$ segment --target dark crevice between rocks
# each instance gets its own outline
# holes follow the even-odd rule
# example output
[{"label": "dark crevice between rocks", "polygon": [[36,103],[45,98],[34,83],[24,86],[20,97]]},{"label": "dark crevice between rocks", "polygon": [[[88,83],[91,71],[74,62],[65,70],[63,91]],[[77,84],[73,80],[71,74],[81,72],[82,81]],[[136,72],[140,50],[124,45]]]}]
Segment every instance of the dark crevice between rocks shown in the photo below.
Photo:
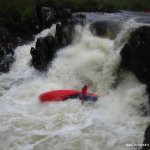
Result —
[{"label": "dark crevice between rocks", "polygon": [[[150,27],[148,26],[141,26],[132,33],[128,41],[123,48],[120,53],[122,58],[121,67],[121,68],[132,71],[137,78],[138,80],[147,85],[147,92],[149,96],[149,105],[150,103]],[[144,141],[143,142],[144,144],[148,144],[150,145],[150,124],[145,131]],[[142,150],[146,150],[150,149],[150,146],[144,146],[143,146]]]}]

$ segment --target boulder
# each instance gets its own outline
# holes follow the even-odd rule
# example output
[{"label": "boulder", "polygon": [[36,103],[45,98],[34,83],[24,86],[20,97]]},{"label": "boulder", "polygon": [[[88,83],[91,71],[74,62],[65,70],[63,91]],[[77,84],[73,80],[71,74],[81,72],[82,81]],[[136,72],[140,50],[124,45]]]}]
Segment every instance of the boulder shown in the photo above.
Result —
[{"label": "boulder", "polygon": [[56,41],[54,37],[50,34],[46,37],[42,38],[43,37],[38,38],[36,44],[35,48],[32,47],[30,52],[32,57],[32,58],[31,62],[34,67],[39,70],[46,70],[47,68],[48,63],[54,58],[56,47]]},{"label": "boulder", "polygon": [[150,86],[150,49],[150,27],[146,26],[143,26],[137,29],[131,34],[130,38],[121,51],[121,54],[120,52],[122,59],[121,66],[128,69],[132,71],[140,81]]},{"label": "boulder", "polygon": [[41,10],[42,17],[43,29],[46,28],[48,28],[49,27],[57,21],[57,14],[55,10],[53,8],[49,7],[42,7]]},{"label": "boulder", "polygon": [[90,30],[94,35],[106,38],[114,39],[119,31],[120,30],[119,28],[119,24],[115,22],[106,20],[100,20],[102,21],[97,21],[91,24],[89,28],[90,28]]},{"label": "boulder", "polygon": [[69,9],[63,9],[60,13],[59,11],[60,17],[59,15],[60,19],[60,23],[57,23],[56,27],[56,31],[55,36],[59,48],[62,47],[69,45],[72,41],[73,39],[74,31],[74,27],[77,25],[82,25],[82,27],[85,23],[85,17],[86,19],[85,15],[80,14],[72,15],[71,10]]},{"label": "boulder", "polygon": [[73,38],[74,28],[74,26],[70,24],[66,25],[61,25],[63,24],[59,23],[56,25],[56,31],[55,36],[57,43],[58,47],[60,48],[66,46],[70,44]]},{"label": "boulder", "polygon": [[50,34],[44,38],[41,37],[37,39],[36,45],[35,48],[32,47],[30,52],[32,57],[32,58],[31,62],[34,67],[35,68],[39,70],[44,70],[46,69],[48,64],[52,61],[58,49],[63,47],[66,46],[71,43],[73,36],[73,26],[69,25],[63,25],[59,23],[56,26],[56,33],[54,38],[51,34]]},{"label": "boulder", "polygon": [[[74,29],[75,25],[79,24],[81,25],[85,24],[82,22],[85,21],[85,16],[83,15],[77,15],[73,16],[70,9],[63,9],[63,10],[58,12],[58,18],[59,23],[56,24],[56,30],[55,37],[53,37],[50,33],[47,37],[43,38],[38,38],[36,44],[35,48],[32,47],[30,52],[32,57],[31,63],[35,69],[42,70],[43,70],[47,69],[47,65],[52,61],[55,56],[55,54],[58,50],[59,49],[68,45],[72,42],[74,33]],[[45,13],[49,12],[48,10],[50,9],[46,8],[45,9]]]},{"label": "boulder", "polygon": [[[128,41],[120,52],[121,58],[122,56],[121,67],[129,70],[132,71],[139,80],[147,85],[147,91],[149,95],[149,104],[150,102],[150,27],[148,26],[142,26],[140,27],[131,33],[131,35]],[[150,145],[150,124],[146,129],[145,133],[144,138],[143,144],[148,144]],[[150,146],[147,145],[148,146],[143,146],[142,150],[149,150],[150,148]]]}]

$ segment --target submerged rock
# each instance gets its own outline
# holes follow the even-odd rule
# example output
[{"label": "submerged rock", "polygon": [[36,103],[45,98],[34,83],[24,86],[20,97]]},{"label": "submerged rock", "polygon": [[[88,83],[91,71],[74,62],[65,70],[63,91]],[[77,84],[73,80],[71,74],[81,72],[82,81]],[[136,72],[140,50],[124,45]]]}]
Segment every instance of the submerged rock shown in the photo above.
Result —
[{"label": "submerged rock", "polygon": [[93,23],[90,25],[90,29],[93,34],[97,36],[108,38],[113,39],[115,38],[119,30],[119,24],[115,22],[111,21],[100,20],[102,21],[97,21]]}]

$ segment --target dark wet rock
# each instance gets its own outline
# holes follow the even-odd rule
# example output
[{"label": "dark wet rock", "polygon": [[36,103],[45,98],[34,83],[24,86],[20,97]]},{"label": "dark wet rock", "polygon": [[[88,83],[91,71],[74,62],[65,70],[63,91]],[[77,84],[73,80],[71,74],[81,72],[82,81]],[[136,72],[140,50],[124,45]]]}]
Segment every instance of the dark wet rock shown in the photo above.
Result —
[{"label": "dark wet rock", "polygon": [[13,63],[15,59],[14,58],[14,48],[17,44],[17,40],[13,37],[12,37],[10,32],[9,34],[9,32],[6,28],[2,28],[1,26],[0,31],[0,71],[1,73],[5,73],[9,71],[10,68],[12,63]]},{"label": "dark wet rock", "polygon": [[37,5],[35,11],[33,13],[34,15],[32,16],[32,20],[30,24],[32,24],[29,26],[34,26],[31,28],[35,30],[38,29],[37,31],[41,31],[42,29],[49,28],[54,24],[58,22],[61,22],[62,26],[69,24],[76,25],[74,24],[79,24],[84,25],[85,23],[85,15],[79,14],[73,15],[72,11],[70,10],[72,9],[65,8],[61,10],[58,10],[51,7],[42,7],[41,5]]},{"label": "dark wet rock", "polygon": [[[33,35],[37,33],[46,28],[50,28],[54,23],[57,23],[56,29],[56,33],[55,37],[49,36],[45,38],[40,39],[40,37],[38,40],[35,49],[31,48],[32,61],[32,65],[36,68],[40,70],[45,68],[46,64],[52,59],[53,55],[53,50],[55,50],[68,45],[69,44],[70,44],[73,38],[75,24],[79,24],[83,25],[85,20],[85,18],[83,15],[73,16],[71,10],[66,8],[61,10],[57,10],[56,8],[48,7],[42,7],[39,2],[39,4],[37,3],[33,10],[27,10],[20,16],[18,16],[17,20],[11,19],[6,19],[4,18],[0,20],[0,58],[1,68],[5,68],[1,66],[9,66],[7,68],[12,65],[9,65],[8,64],[9,61],[10,63],[15,61],[10,61],[11,57],[8,62],[8,58],[6,56],[12,56],[14,55],[14,51],[13,50],[19,45],[21,45],[28,41],[32,39]],[[4,70],[4,72],[6,72],[5,70],[10,70],[8,69],[0,69],[1,73]],[[8,65],[5,65],[5,61],[6,63]],[[3,58],[7,58],[4,62],[5,59]],[[47,50],[50,49],[49,51]]]},{"label": "dark wet rock", "polygon": [[72,41],[73,39],[74,31],[74,27],[77,25],[82,25],[82,27],[85,23],[85,19],[86,19],[85,15],[80,14],[72,15],[71,10],[69,9],[63,9],[62,12],[59,12],[60,16],[59,15],[60,19],[60,23],[57,23],[56,28],[56,32],[55,37],[59,48],[62,47],[69,45]]},{"label": "dark wet rock", "polygon": [[55,37],[51,35],[51,34],[44,38],[38,38],[36,44],[35,48],[32,47],[30,52],[32,57],[31,63],[35,69],[42,70],[43,70],[47,69],[47,65],[52,61],[55,56],[56,53],[59,49],[68,45],[72,42],[74,33],[74,29],[77,24],[83,25],[85,20],[85,16],[83,15],[77,15],[73,16],[70,9],[63,9],[63,10],[58,12],[58,19],[59,23],[56,24],[56,30]]},{"label": "dark wet rock", "polygon": [[[53,53],[52,51],[57,48],[67,45],[70,41],[69,35],[72,31],[72,29],[69,24],[69,20],[71,20],[72,14],[69,9],[64,9],[61,14],[62,15],[58,16],[59,12],[52,8],[42,7],[40,5],[32,12],[33,14],[29,17],[24,16],[23,19],[23,24],[19,24],[19,22],[11,21],[4,20],[0,25],[0,72],[7,72],[14,61],[14,50],[17,46],[22,44],[26,42],[32,38],[32,35],[46,28],[51,27],[51,25],[61,20],[61,27],[60,32],[58,35],[59,30],[57,30],[57,33],[59,41],[56,42],[54,37],[51,36],[51,35],[43,39],[38,38],[35,50],[31,49],[32,61],[32,65],[36,68],[40,69],[42,68],[44,69],[46,65],[51,59],[53,57]],[[62,37],[61,39],[60,33],[62,33]],[[59,47],[58,47],[58,43],[59,43]]]},{"label": "dark wet rock", "polygon": [[56,33],[54,38],[51,34],[44,38],[38,38],[36,44],[35,48],[32,47],[30,52],[32,57],[32,64],[34,67],[35,68],[39,70],[44,70],[46,69],[48,64],[52,61],[55,56],[55,54],[59,48],[61,48],[70,44],[73,38],[73,33],[74,31],[72,26],[70,25],[63,25],[59,23],[56,26]]},{"label": "dark wet rock", "polygon": [[121,67],[129,70],[133,72],[138,79],[138,80],[147,85],[147,92],[149,95],[149,105],[150,103],[150,27],[146,26],[142,26],[134,31],[131,35],[130,39],[129,40],[125,45],[121,51],[121,53],[120,53],[122,58],[121,65]]},{"label": "dark wet rock", "polygon": [[[4,35],[5,41],[8,41],[13,43],[17,45],[18,45],[18,41],[17,40],[18,37],[25,40],[26,42],[26,40],[30,40],[31,39],[33,34],[35,33],[33,32],[29,29],[27,24],[23,24],[20,22],[15,21],[17,20],[11,20],[8,16],[8,20],[7,18],[2,20],[2,22],[0,19],[0,24],[1,22],[0,27],[1,29],[0,30],[2,30],[0,34],[2,33]],[[4,33],[5,31],[5,35]]]},{"label": "dark wet rock", "polygon": [[85,19],[86,19],[85,15],[81,14],[73,14],[71,10],[69,9],[64,9],[60,11],[59,10],[58,16],[60,23],[61,21],[62,26],[69,25],[67,24],[72,25],[78,25],[76,24],[84,25],[85,23]]},{"label": "dark wet rock", "polygon": [[30,21],[30,25],[33,30],[37,32],[39,32],[44,29],[46,28],[50,28],[53,24],[57,22],[59,19],[58,11],[55,9],[51,7],[43,7],[39,4],[35,6],[35,9],[32,14],[33,14],[31,19]]},{"label": "dark wet rock", "polygon": [[120,27],[119,28],[119,23],[113,22],[114,21],[110,21],[100,20],[102,21],[97,21],[91,24],[90,27],[91,32],[95,35],[98,36],[107,38],[114,39],[119,31]]},{"label": "dark wet rock", "polygon": [[51,8],[47,7],[42,7],[41,10],[42,18],[43,28],[47,28],[51,26],[51,25],[57,21],[57,14],[55,10],[54,9],[54,8],[49,7]]},{"label": "dark wet rock", "polygon": [[79,14],[81,13],[75,15],[76,21],[76,23],[81,25],[84,26],[86,22],[86,16],[83,14]]},{"label": "dark wet rock", "polygon": [[[121,67],[129,70],[132,71],[139,80],[147,85],[147,91],[149,95],[149,104],[150,102],[150,27],[146,26],[142,26],[135,30],[131,35],[128,41],[123,48],[120,53],[122,58]],[[149,144],[149,146],[143,146],[142,150],[150,150],[150,125],[149,125],[146,130],[145,132],[143,144]],[[147,111],[147,109],[145,108],[146,110],[144,111]]]},{"label": "dark wet rock", "polygon": [[59,23],[56,25],[56,32],[55,36],[57,43],[58,47],[62,47],[66,46],[70,44],[73,38],[74,28],[75,27],[70,24],[66,25],[63,25]]},{"label": "dark wet rock", "polygon": [[54,58],[56,47],[56,41],[54,37],[51,34],[46,37],[42,38],[43,37],[38,38],[36,44],[35,48],[32,47],[30,52],[32,57],[32,64],[36,69],[41,70],[46,70],[47,68],[48,63]]},{"label": "dark wet rock", "polygon": [[58,13],[60,21],[65,24],[66,22],[67,20],[67,23],[69,19],[72,19],[72,13],[71,9],[65,8],[61,10],[58,12]]},{"label": "dark wet rock", "polygon": [[6,47],[8,47],[10,50],[10,46],[13,47],[14,47],[19,44],[17,38],[18,37],[12,36],[12,35],[11,31],[10,33],[8,29],[4,27],[0,27],[0,47],[4,47],[2,48],[7,49]]},{"label": "dark wet rock", "polygon": [[143,144],[145,144],[145,146],[143,146],[142,150],[150,150],[150,125],[146,128],[145,132]]},{"label": "dark wet rock", "polygon": [[0,73],[5,73],[9,71],[11,66],[15,59],[14,54],[13,48],[11,43],[10,43],[6,46],[8,47],[4,47],[0,45]]},{"label": "dark wet rock", "polygon": [[150,47],[150,27],[146,26],[142,26],[134,31],[131,35],[130,39],[129,40],[125,45],[121,51],[122,62],[122,66],[132,71],[140,81],[148,85],[149,87],[150,83]]},{"label": "dark wet rock", "polygon": [[11,66],[15,60],[15,57],[12,55],[7,55],[4,57],[3,58],[0,62],[0,73],[7,73],[10,69]]},{"label": "dark wet rock", "polygon": [[71,10],[69,9],[63,9],[63,10],[59,12],[59,19],[60,23],[57,23],[56,28],[55,39],[56,37],[57,44],[59,48],[62,47],[66,46],[71,43],[73,35],[74,29],[75,24],[74,19],[72,16]]},{"label": "dark wet rock", "polygon": [[1,73],[5,73],[9,71],[12,64],[15,60],[14,52],[15,54],[14,50],[17,46],[22,44],[26,41],[24,39],[19,36],[25,37],[26,36],[22,34],[20,28],[17,29],[17,26],[15,26],[11,24],[10,23],[10,28],[5,27],[4,26],[0,27],[0,71]]}]

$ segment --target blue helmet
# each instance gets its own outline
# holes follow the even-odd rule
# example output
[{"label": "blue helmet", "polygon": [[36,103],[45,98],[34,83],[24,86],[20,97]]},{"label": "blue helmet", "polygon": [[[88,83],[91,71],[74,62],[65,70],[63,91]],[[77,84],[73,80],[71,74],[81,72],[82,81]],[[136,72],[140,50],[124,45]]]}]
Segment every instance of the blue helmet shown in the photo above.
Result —
[{"label": "blue helmet", "polygon": [[99,99],[98,98],[97,96],[86,95],[84,98],[85,101],[89,101],[90,100],[94,102],[95,102]]}]

